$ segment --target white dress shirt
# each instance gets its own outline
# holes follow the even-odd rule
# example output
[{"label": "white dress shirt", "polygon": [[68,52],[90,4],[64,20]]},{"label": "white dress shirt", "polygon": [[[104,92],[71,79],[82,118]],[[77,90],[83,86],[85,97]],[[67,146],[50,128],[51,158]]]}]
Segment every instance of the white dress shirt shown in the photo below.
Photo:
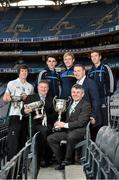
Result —
[{"label": "white dress shirt", "polygon": [[[45,112],[44,107],[42,107],[41,112],[42,110],[42,114],[44,114],[43,121],[42,119],[42,124],[43,126],[47,126],[47,116]],[[45,105],[45,102],[46,96],[43,96],[39,94],[40,98],[43,102]]]},{"label": "white dress shirt", "polygon": [[72,105],[70,106],[69,115],[71,115],[71,114],[75,109],[76,105],[80,102],[78,101],[73,101]]},{"label": "white dress shirt", "polygon": [[81,80],[77,80],[77,82],[76,83],[80,85],[82,85],[86,77],[85,75]]},{"label": "white dress shirt", "polygon": [[[80,101],[73,101],[72,105],[70,106],[69,115],[71,115],[71,114],[75,109],[75,108],[79,102]],[[68,123],[65,123],[64,126],[64,128],[69,128],[69,127]]]}]

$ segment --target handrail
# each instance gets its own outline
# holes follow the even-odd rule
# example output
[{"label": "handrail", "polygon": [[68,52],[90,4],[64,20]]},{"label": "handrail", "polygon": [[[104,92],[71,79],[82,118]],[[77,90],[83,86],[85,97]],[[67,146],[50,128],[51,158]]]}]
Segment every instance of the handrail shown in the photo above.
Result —
[{"label": "handrail", "polygon": [[31,165],[31,177],[32,179],[36,179],[37,177],[37,170],[38,172],[37,164],[37,160],[36,143],[36,139],[40,133],[41,132],[38,132],[33,136],[32,141],[28,140],[25,145],[26,146],[22,148],[17,155],[16,155],[8,162],[1,168],[0,173],[0,179],[8,179],[6,178],[13,179],[19,179],[17,178],[29,179],[28,175],[29,173],[29,168]]}]

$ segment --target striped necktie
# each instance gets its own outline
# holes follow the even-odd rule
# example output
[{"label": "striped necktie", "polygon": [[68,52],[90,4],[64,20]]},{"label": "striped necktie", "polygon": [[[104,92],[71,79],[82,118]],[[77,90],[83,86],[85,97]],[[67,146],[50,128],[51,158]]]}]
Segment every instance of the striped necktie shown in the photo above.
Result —
[{"label": "striped necktie", "polygon": [[78,103],[79,102],[74,101],[71,106],[69,111],[69,115],[71,115],[71,114],[74,110],[76,106]]}]

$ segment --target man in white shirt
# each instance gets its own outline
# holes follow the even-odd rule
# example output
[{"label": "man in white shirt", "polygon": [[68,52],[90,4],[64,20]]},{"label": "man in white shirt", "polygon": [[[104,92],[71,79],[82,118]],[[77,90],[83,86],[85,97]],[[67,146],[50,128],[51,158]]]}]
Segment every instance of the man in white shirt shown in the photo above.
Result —
[{"label": "man in white shirt", "polygon": [[[29,71],[27,66],[24,64],[20,64],[22,65],[19,65],[17,70],[19,77],[16,79],[8,82],[6,90],[3,97],[3,101],[8,102],[10,102],[9,118],[8,137],[8,160],[10,160],[14,155],[18,153],[18,152],[22,147],[25,144],[26,138],[24,133],[26,129],[26,124],[25,120],[22,119],[21,111],[22,105],[23,107],[23,102],[26,98],[28,95],[33,94],[34,90],[33,86],[29,83],[27,81],[28,71]],[[11,99],[15,96],[21,97],[21,98],[20,102],[13,102],[13,99]],[[21,132],[22,130],[22,134]]]},{"label": "man in white shirt", "polygon": [[61,121],[61,122],[58,121],[53,125],[58,128],[62,128],[62,131],[60,132],[56,132],[48,137],[47,139],[48,143],[55,155],[58,163],[58,166],[54,169],[59,170],[63,170],[64,168],[64,161],[62,164],[62,157],[60,149],[60,144],[61,140],[67,140],[67,144],[65,158],[65,165],[67,165],[72,164],[74,148],[76,144],[77,143],[83,140],[84,136],[86,132],[86,127],[88,123],[89,119],[89,115],[91,110],[90,103],[87,102],[84,97],[84,90],[82,86],[77,84],[74,84],[71,90],[71,94],[73,101],[71,105],[67,111],[66,116],[66,120],[65,122]]}]

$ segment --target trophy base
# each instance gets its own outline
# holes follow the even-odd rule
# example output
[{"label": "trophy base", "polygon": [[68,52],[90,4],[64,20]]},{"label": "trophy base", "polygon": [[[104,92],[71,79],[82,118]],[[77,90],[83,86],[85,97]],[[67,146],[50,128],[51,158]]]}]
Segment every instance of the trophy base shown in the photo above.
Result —
[{"label": "trophy base", "polygon": [[36,115],[36,117],[35,115],[33,119],[36,120],[34,119],[39,119],[43,117],[43,115]]}]

